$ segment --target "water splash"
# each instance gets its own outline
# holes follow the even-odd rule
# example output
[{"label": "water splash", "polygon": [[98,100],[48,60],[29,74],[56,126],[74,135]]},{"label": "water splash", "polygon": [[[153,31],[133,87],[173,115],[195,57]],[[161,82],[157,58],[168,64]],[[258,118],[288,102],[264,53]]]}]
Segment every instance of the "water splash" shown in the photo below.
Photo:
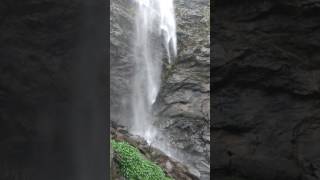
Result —
[{"label": "water splash", "polygon": [[176,41],[176,26],[173,0],[136,0],[137,8],[135,20],[135,35],[133,43],[133,50],[135,66],[133,81],[132,104],[131,103],[133,118],[133,124],[130,131],[145,138],[149,144],[153,141],[154,137],[157,136],[157,129],[152,125],[154,120],[152,113],[152,106],[156,101],[160,89],[161,79],[161,75],[163,60],[163,46],[168,58],[168,62],[171,63],[177,53]]}]

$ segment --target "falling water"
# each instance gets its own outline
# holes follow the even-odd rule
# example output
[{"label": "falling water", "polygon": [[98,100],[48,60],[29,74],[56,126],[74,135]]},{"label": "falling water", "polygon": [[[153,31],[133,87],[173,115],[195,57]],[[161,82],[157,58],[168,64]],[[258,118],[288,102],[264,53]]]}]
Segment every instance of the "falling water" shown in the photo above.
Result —
[{"label": "falling water", "polygon": [[133,45],[135,67],[135,71],[133,79],[132,110],[133,116],[133,124],[131,130],[132,133],[139,135],[145,138],[149,144],[157,134],[157,130],[152,124],[154,119],[152,115],[152,106],[155,102],[160,89],[162,65],[164,57],[162,53],[165,50],[169,64],[173,60],[177,53],[176,42],[176,25],[175,20],[173,0],[136,0],[137,6],[135,25],[136,30]]}]

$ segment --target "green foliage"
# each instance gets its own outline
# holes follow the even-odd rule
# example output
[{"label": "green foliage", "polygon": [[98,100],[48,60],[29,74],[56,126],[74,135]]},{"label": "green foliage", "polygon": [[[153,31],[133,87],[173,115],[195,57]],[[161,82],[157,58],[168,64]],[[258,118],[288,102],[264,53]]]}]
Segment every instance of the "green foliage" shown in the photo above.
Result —
[{"label": "green foliage", "polygon": [[119,142],[111,139],[111,143],[114,150],[118,155],[119,158],[117,162],[119,166],[120,170],[120,173],[129,180],[173,180],[170,178],[166,177],[166,176],[162,169],[157,165],[145,159],[137,149],[126,142]]}]

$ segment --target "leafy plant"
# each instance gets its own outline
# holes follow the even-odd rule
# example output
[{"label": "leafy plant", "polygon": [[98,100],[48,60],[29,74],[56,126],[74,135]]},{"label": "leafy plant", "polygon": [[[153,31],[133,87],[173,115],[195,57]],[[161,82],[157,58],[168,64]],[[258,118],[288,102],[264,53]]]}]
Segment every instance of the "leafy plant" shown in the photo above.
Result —
[{"label": "leafy plant", "polygon": [[130,180],[172,180],[171,178],[167,177],[166,176],[164,172],[159,166],[144,158],[138,149],[137,149],[126,142],[120,141],[111,140],[111,144],[114,150],[118,156],[117,157],[117,165],[118,163],[120,169],[120,173],[126,178]]}]

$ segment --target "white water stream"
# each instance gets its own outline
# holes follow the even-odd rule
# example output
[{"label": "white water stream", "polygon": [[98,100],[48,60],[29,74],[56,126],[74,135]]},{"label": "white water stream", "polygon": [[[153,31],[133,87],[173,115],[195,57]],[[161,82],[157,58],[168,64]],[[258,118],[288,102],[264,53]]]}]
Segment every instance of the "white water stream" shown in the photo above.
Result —
[{"label": "white water stream", "polygon": [[147,141],[149,145],[159,149],[172,158],[184,163],[187,165],[190,157],[185,155],[176,148],[172,147],[168,137],[159,130],[153,125],[155,118],[152,113],[154,103],[155,103],[160,90],[162,68],[165,58],[169,64],[173,62],[177,54],[177,48],[176,25],[173,0],[135,0],[137,6],[135,20],[135,35],[132,39],[133,56],[134,64],[134,72],[131,102],[132,118],[131,116],[132,123],[130,129],[129,129],[131,133],[142,137]]},{"label": "white water stream", "polygon": [[133,82],[132,105],[131,103],[133,118],[133,124],[130,131],[145,138],[149,144],[153,143],[154,137],[158,135],[158,131],[153,125],[154,118],[152,115],[152,107],[156,100],[160,89],[162,65],[164,57],[162,52],[165,50],[169,64],[173,60],[177,53],[176,25],[173,0],[136,0],[137,6],[135,21],[135,35],[133,43],[133,47],[135,67]]}]

